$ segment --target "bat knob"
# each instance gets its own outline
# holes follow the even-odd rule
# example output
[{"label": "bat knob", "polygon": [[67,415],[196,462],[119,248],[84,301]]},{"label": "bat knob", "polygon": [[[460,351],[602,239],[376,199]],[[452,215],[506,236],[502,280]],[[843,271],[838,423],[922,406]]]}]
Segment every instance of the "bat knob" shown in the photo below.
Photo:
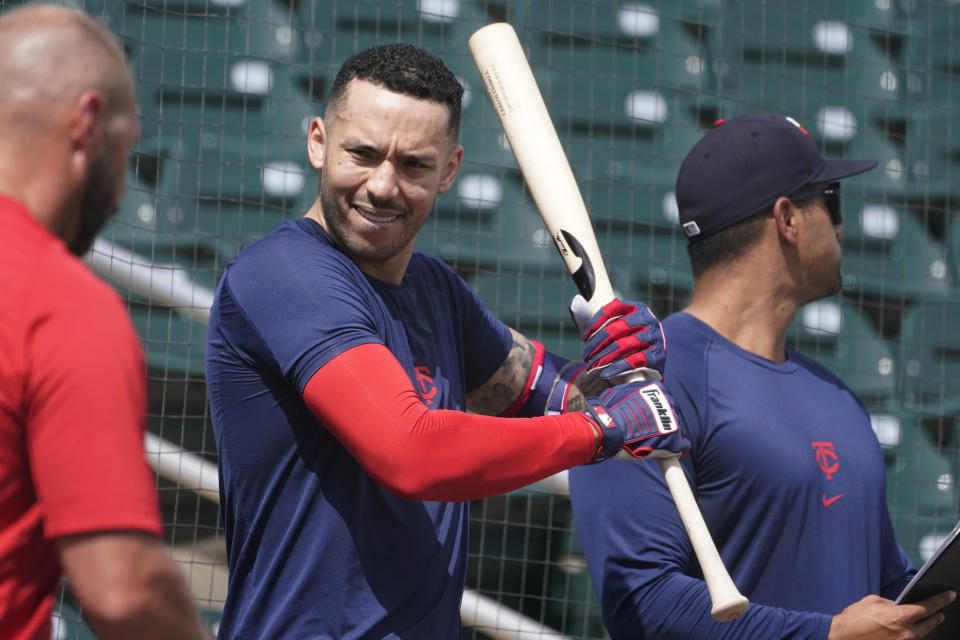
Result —
[{"label": "bat knob", "polygon": [[747,598],[737,593],[736,596],[722,602],[715,602],[711,610],[711,615],[713,619],[719,622],[725,622],[733,620],[741,615],[747,609],[749,602]]}]

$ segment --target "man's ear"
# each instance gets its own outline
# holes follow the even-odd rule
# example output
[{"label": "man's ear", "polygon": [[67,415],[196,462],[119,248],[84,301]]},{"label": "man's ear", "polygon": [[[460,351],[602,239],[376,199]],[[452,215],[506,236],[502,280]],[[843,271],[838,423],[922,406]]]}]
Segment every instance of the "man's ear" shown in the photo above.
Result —
[{"label": "man's ear", "polygon": [[313,118],[310,124],[307,141],[307,145],[308,157],[312,166],[318,171],[322,169],[324,165],[326,140],[327,136],[324,122],[320,116]]},{"label": "man's ear", "polygon": [[789,198],[785,197],[779,197],[773,205],[773,217],[776,223],[780,239],[789,244],[796,244],[798,236],[798,223],[801,210],[793,204]]},{"label": "man's ear", "polygon": [[456,144],[451,151],[443,168],[438,193],[443,193],[449,190],[458,174],[462,163],[463,149],[462,145]]},{"label": "man's ear", "polygon": [[97,136],[98,124],[101,120],[103,111],[102,96],[96,91],[86,91],[80,95],[73,106],[70,118],[68,134],[71,145],[74,151],[89,151]]}]

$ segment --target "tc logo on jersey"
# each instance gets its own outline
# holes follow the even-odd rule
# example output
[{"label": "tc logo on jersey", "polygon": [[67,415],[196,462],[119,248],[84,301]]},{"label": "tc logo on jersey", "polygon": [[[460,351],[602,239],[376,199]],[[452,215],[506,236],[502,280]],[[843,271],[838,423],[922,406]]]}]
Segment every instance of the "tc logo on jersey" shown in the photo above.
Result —
[{"label": "tc logo on jersey", "polygon": [[[839,467],[838,456],[832,442],[816,441],[811,443],[814,450],[817,463],[820,469],[825,475],[828,481],[832,480],[834,474],[838,471]],[[824,507],[829,507],[845,495],[842,492],[829,496],[824,492],[822,495],[822,503]]]},{"label": "tc logo on jersey", "polygon": [[811,442],[814,449],[817,462],[822,472],[826,475],[828,480],[832,480],[833,474],[836,473],[839,467],[838,457],[831,442]]},{"label": "tc logo on jersey", "polygon": [[433,379],[430,375],[429,367],[424,366],[415,367],[417,392],[426,404],[431,407],[434,403],[434,399],[437,395],[438,389]]}]

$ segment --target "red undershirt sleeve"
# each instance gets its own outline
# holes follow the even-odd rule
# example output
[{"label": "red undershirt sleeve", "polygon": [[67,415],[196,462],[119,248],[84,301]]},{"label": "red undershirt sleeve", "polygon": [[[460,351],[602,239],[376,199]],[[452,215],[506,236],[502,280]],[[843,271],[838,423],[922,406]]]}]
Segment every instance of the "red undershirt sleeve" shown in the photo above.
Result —
[{"label": "red undershirt sleeve", "polygon": [[305,385],[303,397],[310,410],[359,462],[366,472],[388,491],[402,497],[421,500],[466,501],[508,492],[573,466],[589,462],[596,448],[594,424],[582,412],[531,418],[490,417],[451,410],[427,410],[400,364],[383,344],[363,344],[345,351],[318,370]]}]

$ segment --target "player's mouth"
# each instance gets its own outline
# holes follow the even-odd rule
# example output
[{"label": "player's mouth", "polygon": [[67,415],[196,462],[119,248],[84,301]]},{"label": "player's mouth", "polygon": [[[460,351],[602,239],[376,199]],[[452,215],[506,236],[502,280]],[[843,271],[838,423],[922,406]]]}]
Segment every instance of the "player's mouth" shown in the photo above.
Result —
[{"label": "player's mouth", "polygon": [[356,204],[352,207],[360,216],[369,221],[376,224],[388,224],[400,218],[403,214],[394,211],[373,209]]}]

